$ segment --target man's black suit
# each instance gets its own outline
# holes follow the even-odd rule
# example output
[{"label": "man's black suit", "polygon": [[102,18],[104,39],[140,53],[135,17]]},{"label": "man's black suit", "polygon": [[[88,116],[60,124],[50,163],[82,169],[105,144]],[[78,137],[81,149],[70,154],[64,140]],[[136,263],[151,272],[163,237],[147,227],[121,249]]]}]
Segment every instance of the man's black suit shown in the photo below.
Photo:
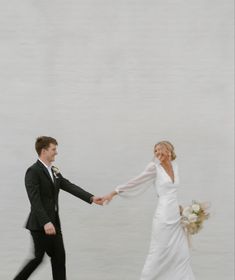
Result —
[{"label": "man's black suit", "polygon": [[[30,230],[33,240],[35,257],[26,264],[26,265],[14,279],[17,280],[26,280],[41,262],[45,253],[45,252],[50,256],[51,260],[53,279],[56,280],[66,280],[65,257],[65,253],[59,216],[59,212],[58,197],[60,189],[70,193],[75,196],[91,204],[93,195],[87,192],[81,188],[71,183],[60,174],[53,174],[53,181],[46,167],[39,160],[27,169],[25,177],[25,185],[31,206],[31,210],[25,227]],[[46,235],[44,231],[44,225],[49,222],[53,223],[56,229],[56,235]]]}]

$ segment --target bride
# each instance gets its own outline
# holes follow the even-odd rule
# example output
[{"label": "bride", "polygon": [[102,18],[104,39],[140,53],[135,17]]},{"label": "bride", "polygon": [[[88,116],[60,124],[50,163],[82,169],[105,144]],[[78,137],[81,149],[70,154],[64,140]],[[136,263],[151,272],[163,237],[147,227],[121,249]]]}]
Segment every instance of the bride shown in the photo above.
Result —
[{"label": "bride", "polygon": [[173,145],[167,141],[161,141],[154,146],[155,161],[149,163],[143,172],[138,176],[121,185],[117,186],[115,190],[103,198],[104,201],[110,202],[115,195],[126,197],[132,196],[144,190],[150,185],[154,183],[158,198],[158,204],[153,219],[151,239],[149,251],[141,275],[141,280],[195,280],[190,264],[190,255],[188,245],[187,237],[181,224],[181,218],[180,214],[181,206],[179,206],[177,198],[177,190],[179,186],[179,179],[177,163],[175,161],[176,156]]}]

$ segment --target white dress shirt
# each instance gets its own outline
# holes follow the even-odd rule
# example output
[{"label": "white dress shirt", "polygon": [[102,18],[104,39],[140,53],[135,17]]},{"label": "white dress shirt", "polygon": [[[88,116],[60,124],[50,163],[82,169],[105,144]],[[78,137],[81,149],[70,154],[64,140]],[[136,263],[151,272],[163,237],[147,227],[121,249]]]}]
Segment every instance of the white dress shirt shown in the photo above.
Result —
[{"label": "white dress shirt", "polygon": [[51,169],[52,165],[48,166],[39,158],[38,159],[45,167],[48,171],[53,182],[54,182],[54,178],[52,172],[52,167]]}]

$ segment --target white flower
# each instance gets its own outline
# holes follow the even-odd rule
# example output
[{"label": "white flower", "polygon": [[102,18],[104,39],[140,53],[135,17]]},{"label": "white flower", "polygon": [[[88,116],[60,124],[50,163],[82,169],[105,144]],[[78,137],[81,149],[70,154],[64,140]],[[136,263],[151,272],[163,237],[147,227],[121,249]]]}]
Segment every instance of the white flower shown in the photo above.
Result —
[{"label": "white flower", "polygon": [[190,223],[198,221],[197,220],[198,216],[197,215],[193,213],[194,214],[190,214],[188,217]]},{"label": "white flower", "polygon": [[189,223],[188,219],[186,217],[182,217],[181,221],[183,225],[183,226],[187,226]]},{"label": "white flower", "polygon": [[191,213],[192,215],[192,211],[191,207],[188,206],[184,208],[182,214],[183,216],[188,217]]},{"label": "white flower", "polygon": [[56,175],[60,173],[60,171],[57,167],[53,166],[52,165],[52,170],[57,179],[57,176]]},{"label": "white flower", "polygon": [[197,211],[198,213],[200,209],[200,205],[198,204],[193,204],[192,207],[193,211],[197,213]]}]

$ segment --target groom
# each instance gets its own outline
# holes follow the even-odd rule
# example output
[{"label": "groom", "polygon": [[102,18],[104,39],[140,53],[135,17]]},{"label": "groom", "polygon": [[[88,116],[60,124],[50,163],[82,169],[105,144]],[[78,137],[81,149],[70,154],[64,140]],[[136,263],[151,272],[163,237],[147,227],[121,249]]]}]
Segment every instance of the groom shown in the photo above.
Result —
[{"label": "groom", "polygon": [[59,207],[58,198],[60,189],[66,191],[90,204],[93,203],[102,205],[102,198],[98,198],[81,188],[70,182],[62,176],[58,169],[52,166],[52,162],[54,161],[57,154],[57,140],[51,137],[43,136],[37,138],[35,145],[36,151],[39,157],[36,163],[35,163],[26,171],[25,180],[25,184],[28,196],[31,206],[31,210],[25,227],[30,231],[34,245],[34,256],[23,268],[14,279],[17,280],[24,280],[29,278],[32,273],[39,265],[42,261],[45,253],[49,256],[51,260],[52,272],[54,280],[66,280],[65,252],[59,216]]}]

